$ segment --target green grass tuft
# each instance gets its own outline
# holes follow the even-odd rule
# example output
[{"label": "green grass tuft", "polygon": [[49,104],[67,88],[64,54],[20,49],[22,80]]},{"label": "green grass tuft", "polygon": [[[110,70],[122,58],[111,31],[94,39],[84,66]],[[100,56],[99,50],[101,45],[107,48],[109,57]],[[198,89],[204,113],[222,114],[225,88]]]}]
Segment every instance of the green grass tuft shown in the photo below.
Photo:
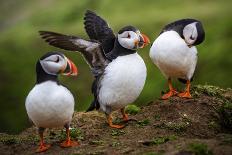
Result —
[{"label": "green grass tuft", "polygon": [[125,108],[126,113],[133,115],[135,115],[140,112],[141,109],[139,107],[135,105],[130,105],[126,106],[126,110]]}]

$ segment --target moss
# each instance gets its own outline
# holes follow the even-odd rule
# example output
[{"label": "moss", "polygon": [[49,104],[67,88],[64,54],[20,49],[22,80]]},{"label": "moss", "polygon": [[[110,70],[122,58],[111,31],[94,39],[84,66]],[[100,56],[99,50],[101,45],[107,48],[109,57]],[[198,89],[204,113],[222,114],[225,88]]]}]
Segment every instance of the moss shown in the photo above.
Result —
[{"label": "moss", "polygon": [[216,86],[208,85],[197,85],[193,87],[191,91],[193,95],[197,97],[201,94],[205,94],[209,96],[217,97],[221,98],[223,93],[227,90],[225,90],[220,88]]},{"label": "moss", "polygon": [[[77,128],[70,128],[70,135],[72,139],[83,140],[84,138],[84,136],[81,130]],[[54,137],[55,138],[59,139],[60,140],[65,140],[66,138],[66,131],[64,130],[62,130],[60,134],[57,135],[55,133],[52,133],[53,134],[55,134]],[[50,134],[51,135],[51,133]]]},{"label": "moss", "polygon": [[177,123],[173,122],[170,122],[166,123],[162,125],[164,129],[165,128],[168,128],[166,129],[172,130],[178,133],[180,133],[186,131],[186,130],[190,125],[190,123],[188,122],[183,122]]},{"label": "moss", "polygon": [[100,140],[93,140],[88,143],[91,145],[103,145],[104,143],[104,141]]},{"label": "moss", "polygon": [[15,144],[19,144],[22,143],[23,140],[21,140],[23,139],[17,136],[11,135],[1,135],[0,142],[7,145]]},{"label": "moss", "polygon": [[140,112],[141,109],[137,106],[135,105],[130,105],[126,106],[126,110],[125,108],[126,113],[133,115],[134,115]]},{"label": "moss", "polygon": [[117,136],[125,134],[125,131],[121,130],[112,130],[111,133],[112,136]]},{"label": "moss", "polygon": [[166,142],[175,140],[178,138],[174,135],[170,135],[170,136],[157,137],[152,139],[151,141],[147,141],[143,142],[143,145],[149,146],[154,145],[158,145],[166,143]]},{"label": "moss", "polygon": [[112,142],[111,146],[114,147],[120,146],[120,142],[116,141],[115,141],[113,142]]},{"label": "moss", "polygon": [[142,127],[140,126],[146,126],[150,124],[150,120],[149,119],[145,119],[141,121],[139,121],[137,122],[138,126]]},{"label": "moss", "polygon": [[192,143],[188,145],[188,150],[195,154],[196,155],[212,155],[213,154],[211,150],[209,150],[207,145],[203,143]]}]

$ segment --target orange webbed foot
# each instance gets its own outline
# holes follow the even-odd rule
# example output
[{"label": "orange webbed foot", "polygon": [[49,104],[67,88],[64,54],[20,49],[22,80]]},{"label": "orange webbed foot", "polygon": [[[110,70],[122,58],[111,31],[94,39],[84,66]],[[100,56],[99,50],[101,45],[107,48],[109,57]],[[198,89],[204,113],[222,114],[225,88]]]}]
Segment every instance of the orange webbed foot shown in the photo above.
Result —
[{"label": "orange webbed foot", "polygon": [[185,92],[179,93],[178,96],[184,98],[192,98],[191,94],[189,93],[191,92],[186,91]]},{"label": "orange webbed foot", "polygon": [[48,150],[49,149],[51,145],[49,144],[47,144],[43,143],[43,145],[42,143],[36,151],[36,153],[44,152]]},{"label": "orange webbed foot", "polygon": [[161,99],[165,100],[171,97],[176,95],[177,94],[179,93],[174,89],[172,90],[171,90],[167,93],[162,96]]},{"label": "orange webbed foot", "polygon": [[60,146],[65,148],[69,147],[73,147],[81,145],[78,143],[80,142],[75,141],[67,140],[63,142],[60,144]]}]

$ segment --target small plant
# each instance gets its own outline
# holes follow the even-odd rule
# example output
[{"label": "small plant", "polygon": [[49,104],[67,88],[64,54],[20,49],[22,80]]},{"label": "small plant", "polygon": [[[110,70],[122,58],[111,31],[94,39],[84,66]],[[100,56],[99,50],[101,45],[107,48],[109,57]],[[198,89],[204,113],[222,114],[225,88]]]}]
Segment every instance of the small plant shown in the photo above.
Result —
[{"label": "small plant", "polygon": [[202,143],[192,143],[188,145],[188,150],[195,154],[196,155],[213,155],[212,151],[208,149],[208,146],[206,144]]},{"label": "small plant", "polygon": [[205,94],[209,96],[220,97],[221,99],[221,94],[226,91],[218,87],[209,85],[197,85],[195,86],[194,86],[192,90],[191,90],[194,95],[195,96],[199,96],[201,94]]},{"label": "small plant", "polygon": [[23,140],[18,137],[11,135],[7,135],[3,137],[0,139],[0,142],[7,145],[16,144],[20,144],[22,141]]},{"label": "small plant", "polygon": [[111,146],[114,147],[116,147],[120,145],[120,142],[115,141],[113,142],[112,142]]},{"label": "small plant", "polygon": [[146,125],[150,124],[150,120],[148,119],[144,119],[146,120],[139,121],[136,123],[140,126],[148,126]]},{"label": "small plant", "polygon": [[126,113],[133,115],[135,115],[140,112],[141,109],[137,106],[135,105],[128,105],[125,110]]},{"label": "small plant", "polygon": [[148,146],[153,145],[159,145],[167,142],[170,141],[176,140],[178,138],[174,135],[169,135],[171,136],[157,137],[152,139],[154,140],[142,142],[144,143],[142,144]]},{"label": "small plant", "polygon": [[117,136],[125,134],[125,131],[121,130],[112,130],[111,135],[112,136]]},{"label": "small plant", "polygon": [[180,133],[184,131],[186,131],[187,127],[191,126],[190,125],[190,123],[188,122],[183,122],[177,123],[169,122],[164,124],[164,128],[166,128],[170,130],[174,130],[175,132]]},{"label": "small plant", "polygon": [[[84,138],[84,136],[81,130],[76,128],[70,128],[70,137],[73,139],[83,140]],[[66,138],[66,131],[64,130],[62,130],[60,135],[56,136],[61,140],[65,140]]]},{"label": "small plant", "polygon": [[104,141],[100,140],[93,140],[88,143],[91,145],[100,145],[104,144]]}]

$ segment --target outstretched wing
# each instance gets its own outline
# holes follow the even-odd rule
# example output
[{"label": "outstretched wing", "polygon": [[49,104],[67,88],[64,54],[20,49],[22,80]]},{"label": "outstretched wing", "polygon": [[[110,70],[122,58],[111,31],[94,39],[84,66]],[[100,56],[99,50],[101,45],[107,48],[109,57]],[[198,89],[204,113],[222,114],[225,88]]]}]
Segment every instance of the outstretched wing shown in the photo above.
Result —
[{"label": "outstretched wing", "polygon": [[112,30],[108,25],[107,22],[95,13],[91,11],[87,10],[85,14],[84,21],[85,19],[84,23],[86,32],[91,40],[96,40],[100,42],[104,51],[105,55],[106,54],[112,50],[114,46],[115,36]]},{"label": "outstretched wing", "polygon": [[45,31],[39,31],[40,34],[42,38],[43,39],[51,45],[65,50],[74,51],[78,51],[82,53],[82,54],[85,58],[87,62],[93,70],[95,72],[97,72],[96,69],[102,68],[106,65],[106,61],[105,56],[102,51],[101,45],[100,44],[95,42],[89,41],[82,39],[79,37],[75,36],[71,36],[53,32]]}]

